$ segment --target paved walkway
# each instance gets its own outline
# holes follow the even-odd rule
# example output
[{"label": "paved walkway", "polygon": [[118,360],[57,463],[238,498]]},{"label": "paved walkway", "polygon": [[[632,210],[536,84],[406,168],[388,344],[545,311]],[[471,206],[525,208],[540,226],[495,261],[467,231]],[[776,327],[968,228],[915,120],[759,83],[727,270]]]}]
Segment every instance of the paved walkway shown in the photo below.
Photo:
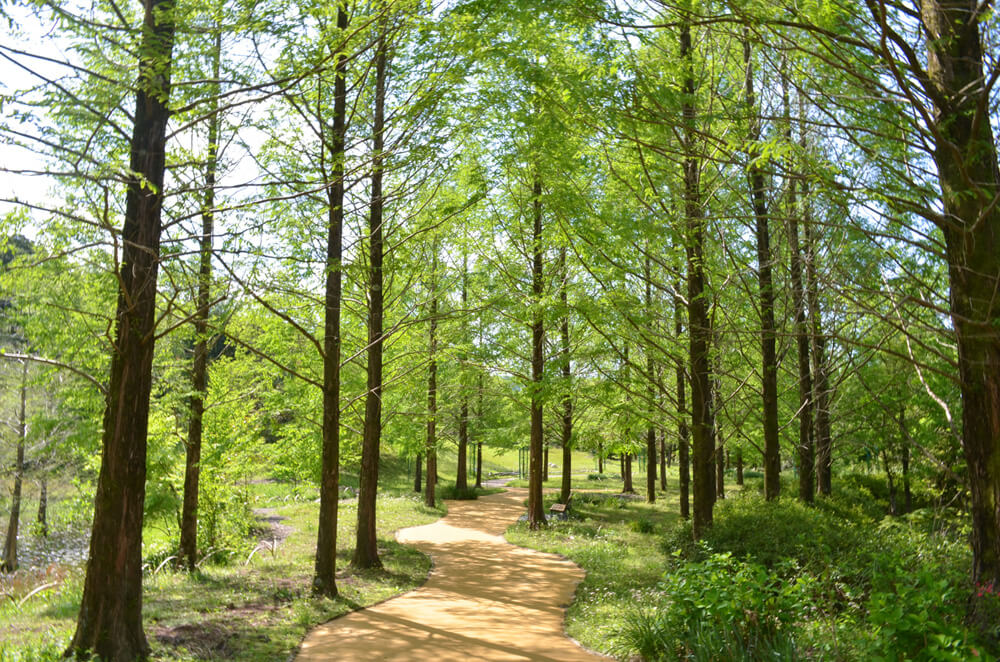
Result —
[{"label": "paved walkway", "polygon": [[356,611],[314,629],[304,640],[296,662],[383,660],[432,662],[458,660],[566,662],[603,660],[600,656],[587,652],[564,635],[565,608],[584,573],[576,564],[557,556],[513,546],[502,538],[503,531],[524,512],[525,489],[512,489],[470,501],[448,501],[449,515],[432,524],[400,530],[396,538],[431,555],[434,566],[428,581],[420,588],[367,609]]}]

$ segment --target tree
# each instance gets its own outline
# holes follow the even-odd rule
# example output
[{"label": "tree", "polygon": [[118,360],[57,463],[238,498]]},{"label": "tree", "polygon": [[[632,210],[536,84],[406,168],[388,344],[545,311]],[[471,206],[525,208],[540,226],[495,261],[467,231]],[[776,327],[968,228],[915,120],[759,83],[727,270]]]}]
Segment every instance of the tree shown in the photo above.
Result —
[{"label": "tree", "polygon": [[66,655],[84,657],[95,653],[109,662],[125,662],[146,656],[150,650],[142,628],[142,525],[146,470],[146,443],[155,335],[155,306],[164,180],[171,61],[175,29],[173,0],[149,0],[145,5],[139,52],[139,70],[126,199],[119,295],[116,314],[115,337],[104,422],[102,461],[97,489],[88,563],[76,633]]}]

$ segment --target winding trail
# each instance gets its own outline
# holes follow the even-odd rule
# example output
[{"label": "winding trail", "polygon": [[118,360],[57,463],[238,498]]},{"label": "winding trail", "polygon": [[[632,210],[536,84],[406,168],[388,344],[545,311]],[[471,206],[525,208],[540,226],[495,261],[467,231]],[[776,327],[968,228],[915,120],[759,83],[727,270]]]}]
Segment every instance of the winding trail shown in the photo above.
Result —
[{"label": "winding trail", "polygon": [[563,633],[564,611],[584,573],[577,565],[559,556],[516,547],[503,539],[502,534],[523,512],[527,490],[511,489],[471,501],[448,501],[448,516],[431,524],[399,530],[396,537],[401,542],[411,544],[432,557],[434,566],[427,583],[415,590],[369,608],[353,612],[314,629],[302,643],[296,662],[368,661],[379,660],[432,662],[458,660],[565,662],[604,660],[601,656],[586,651]]}]

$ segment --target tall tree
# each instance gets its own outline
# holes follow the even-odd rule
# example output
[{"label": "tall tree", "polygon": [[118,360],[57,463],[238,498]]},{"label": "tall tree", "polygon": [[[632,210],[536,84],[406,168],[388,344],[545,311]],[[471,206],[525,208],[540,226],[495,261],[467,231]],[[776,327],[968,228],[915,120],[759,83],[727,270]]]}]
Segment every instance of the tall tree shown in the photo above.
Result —
[{"label": "tall tree", "polygon": [[745,31],[743,44],[745,73],[745,101],[748,113],[749,135],[749,180],[755,223],[761,335],[761,378],[764,444],[764,493],[767,500],[777,499],[780,493],[780,456],[778,410],[776,327],[774,311],[775,299],[772,269],[773,258],[770,242],[769,216],[766,197],[764,171],[759,162],[760,151],[757,145],[761,138],[761,122],[754,91],[754,74],[751,43]]},{"label": "tall tree", "polygon": [[202,226],[199,242],[199,265],[196,307],[193,320],[195,329],[195,343],[191,379],[192,390],[187,438],[184,486],[178,555],[188,570],[195,571],[197,560],[197,533],[199,484],[205,399],[207,394],[208,324],[210,309],[216,183],[219,155],[219,136],[221,120],[219,110],[220,76],[222,49],[222,28],[216,23],[212,52],[212,98],[209,116],[207,153],[205,162],[204,193],[201,212]]},{"label": "tall tree", "polygon": [[543,302],[544,294],[544,283],[543,264],[544,252],[542,232],[543,228],[542,203],[543,184],[540,173],[534,172],[532,187],[532,214],[533,226],[531,246],[532,305],[531,336],[531,402],[528,518],[529,526],[533,530],[544,526],[546,522],[542,501],[542,472],[544,438],[543,421],[543,410],[544,350],[545,343]]},{"label": "tall tree", "polygon": [[[368,309],[367,382],[357,523],[356,546],[351,565],[357,568],[381,567],[376,538],[376,504],[382,423],[383,357],[384,334],[383,325],[384,304],[383,281],[383,209],[384,142],[387,62],[388,56],[387,19],[383,16],[379,21],[375,55],[375,76],[372,167],[368,235]],[[428,483],[433,482],[429,474],[426,479]]]},{"label": "tall tree", "polygon": [[115,338],[104,420],[102,459],[96,494],[88,562],[76,632],[67,651],[67,656],[88,657],[94,653],[108,662],[127,662],[147,656],[150,649],[142,628],[142,529],[146,471],[146,435],[148,423],[155,333],[155,307],[159,261],[167,123],[169,118],[170,78],[175,28],[175,0],[146,0],[139,48],[139,70],[127,186],[119,288],[115,322]]},{"label": "tall tree", "polygon": [[[336,577],[337,532],[339,507],[341,354],[342,256],[344,214],[347,89],[346,77],[348,62],[346,53],[338,51],[335,57],[333,121],[329,137],[329,178],[325,160],[321,167],[327,187],[327,237],[325,271],[325,295],[323,361],[323,443],[320,494],[320,504],[313,590],[314,594],[332,597],[337,596]],[[350,20],[346,4],[340,1],[337,5],[336,25],[341,35],[345,34]],[[321,142],[325,135],[321,128]],[[419,466],[416,480],[419,484]]]}]

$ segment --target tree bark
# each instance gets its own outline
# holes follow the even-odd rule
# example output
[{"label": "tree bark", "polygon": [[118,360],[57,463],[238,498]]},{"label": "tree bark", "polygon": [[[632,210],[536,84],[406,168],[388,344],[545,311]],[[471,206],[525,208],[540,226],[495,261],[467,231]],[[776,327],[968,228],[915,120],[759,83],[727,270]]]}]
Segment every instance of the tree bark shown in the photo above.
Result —
[{"label": "tree bark", "polygon": [[536,172],[533,185],[532,283],[532,337],[531,370],[532,375],[531,398],[529,483],[528,516],[529,528],[533,530],[545,525],[546,521],[542,502],[543,424],[542,395],[541,391],[544,372],[544,316],[542,307],[544,293],[542,231],[542,180]]},{"label": "tree bark", "polygon": [[759,151],[757,145],[761,135],[761,122],[755,99],[753,65],[749,38],[745,30],[743,46],[745,70],[745,90],[748,113],[750,147],[749,152],[749,180],[755,223],[761,332],[761,376],[764,446],[764,492],[766,501],[777,499],[780,494],[780,454],[778,412],[776,329],[774,309],[773,258],[770,242],[769,215],[767,207],[764,171],[758,163]]},{"label": "tree bark", "polygon": [[170,73],[174,36],[174,0],[148,0],[145,5],[143,29],[139,50],[139,68],[122,241],[122,255],[109,385],[103,422],[102,461],[95,498],[89,556],[76,632],[65,656],[99,656],[106,662],[128,662],[148,656],[150,649],[142,628],[142,530],[146,472],[146,445],[155,335],[155,306],[159,260],[167,122],[169,118]]},{"label": "tree bark", "polygon": [[696,153],[697,129],[695,125],[696,105],[696,94],[690,24],[686,15],[680,26],[680,55],[684,69],[683,92],[683,120],[685,235],[689,337],[689,358],[691,381],[691,433],[693,448],[693,535],[697,541],[712,524],[715,498],[713,469],[714,437],[711,403],[712,378],[709,351],[712,339],[712,330],[708,312],[704,265],[704,220],[701,207],[700,184],[700,162]]},{"label": "tree bark", "polygon": [[626,451],[622,451],[622,465],[623,487],[622,493],[627,494],[634,494],[635,492],[633,481],[633,471],[632,454]]},{"label": "tree bark", "polygon": [[[437,467],[436,462],[437,443],[436,432],[437,410],[437,325],[438,303],[436,287],[437,253],[437,244],[433,242],[431,285],[429,320],[428,350],[429,354],[427,392],[427,418],[425,452],[427,460],[426,483],[425,487],[424,502],[427,507],[434,508],[436,504]],[[460,468],[464,459],[460,459]]]},{"label": "tree bark", "polygon": [[[809,329],[807,324],[805,294],[803,282],[804,260],[800,246],[798,217],[799,211],[796,179],[789,180],[788,199],[789,212],[787,226],[790,256],[790,283],[792,290],[795,319],[795,336],[798,353],[799,418],[798,463],[799,499],[805,502],[813,502],[815,487],[814,473],[815,461],[812,408],[812,385]],[[787,118],[789,111],[787,81],[783,81],[783,99],[787,123],[787,138],[791,140],[791,122]],[[808,202],[805,198],[808,193],[804,183],[802,210],[807,208]]]},{"label": "tree bark", "polygon": [[570,351],[570,325],[568,301],[568,286],[569,276],[566,258],[567,251],[564,245],[560,251],[560,270],[561,274],[560,293],[560,301],[562,308],[562,315],[560,328],[562,375],[563,381],[561,443],[562,449],[562,476],[560,498],[560,502],[564,504],[568,502],[571,492],[573,412],[571,358]]},{"label": "tree bark", "polygon": [[[469,441],[469,413],[468,394],[465,388],[465,382],[463,378],[461,388],[462,386],[459,420],[458,451],[456,481],[456,491],[460,493],[468,492],[468,460],[467,456]],[[463,254],[462,288],[461,295],[462,309],[467,311],[468,299],[468,267],[467,254]],[[464,372],[467,359],[463,350],[459,362]],[[463,348],[466,339],[463,333]]]},{"label": "tree bark", "polygon": [[[207,390],[208,321],[210,313],[210,298],[214,225],[215,189],[218,161],[220,120],[217,98],[212,101],[208,130],[208,152],[206,161],[204,198],[202,202],[202,233],[199,239],[199,265],[197,307],[193,319],[195,331],[195,343],[191,378],[192,391],[186,451],[185,474],[179,547],[180,562],[190,571],[194,571],[197,563],[197,526],[204,406]],[[212,56],[213,96],[218,97],[220,85],[221,49],[221,28],[216,24]]]},{"label": "tree bark", "polygon": [[37,522],[40,536],[47,538],[49,533],[47,521],[47,478],[42,478],[40,482],[40,491],[37,515]]},{"label": "tree bark", "polygon": [[[333,124],[329,142],[331,169],[329,180],[327,206],[327,252],[326,259],[323,376],[323,441],[319,515],[313,587],[313,594],[332,598],[337,595],[336,576],[337,532],[339,517],[340,392],[342,277],[342,255],[344,208],[344,169],[346,134],[346,82],[347,58],[345,53],[338,53],[335,59],[334,100]],[[339,3],[337,9],[337,26],[343,35],[348,27],[348,16],[345,4]]]},{"label": "tree bark", "polygon": [[414,492],[418,493],[418,494],[422,492],[422,468],[423,454],[417,453],[415,461],[414,488]]},{"label": "tree bark", "polygon": [[[647,347],[647,395],[649,403],[649,419],[647,423],[646,438],[646,490],[647,494],[646,499],[648,503],[654,503],[656,499],[657,445],[655,420],[656,416],[656,392],[657,382],[655,361],[650,350]],[[651,278],[651,262],[648,250],[644,261],[645,291],[645,303],[647,314],[652,321],[654,317]]]},{"label": "tree bark", "polygon": [[[383,207],[384,131],[387,61],[386,24],[384,18],[379,26],[375,57],[376,80],[374,106],[371,199],[369,218],[369,283],[367,388],[362,446],[356,544],[351,566],[361,569],[383,567],[378,554],[376,534],[376,507],[381,431],[383,334],[384,297],[383,288]],[[425,482],[432,483],[434,477],[429,470]]]},{"label": "tree bark", "polygon": [[27,433],[26,412],[28,361],[22,359],[22,369],[18,415],[18,435],[16,445],[16,453],[14,471],[14,480],[9,518],[3,553],[3,559],[0,565],[0,572],[8,573],[18,570],[18,545],[19,523],[22,495],[26,438]]},{"label": "tree bark", "polygon": [[744,484],[744,466],[743,461],[742,448],[738,447],[736,449],[736,470],[737,474],[736,481],[738,485],[742,487]]},{"label": "tree bark", "polygon": [[[989,92],[985,84],[980,23],[993,4],[966,0],[921,0],[921,19],[928,38],[927,91],[934,103],[932,134],[935,139],[934,155],[942,194],[943,218],[939,224],[944,234],[949,270],[952,318],[958,347],[959,373],[963,407],[962,445],[968,468],[972,515],[973,580],[977,585],[1000,589],[1000,327],[996,293],[1000,282],[1000,172],[991,121]],[[990,597],[980,598],[974,593],[970,613],[973,622],[985,629],[994,625],[998,615]]]},{"label": "tree bark", "polygon": [[[678,356],[676,364],[676,391],[678,415],[678,481],[680,512],[681,517],[686,520],[690,518],[690,472],[688,415],[686,402],[685,371],[683,359]],[[674,316],[676,337],[679,341],[683,332],[683,306],[679,295],[675,300]],[[680,291],[679,282],[675,290]]]},{"label": "tree bark", "polygon": [[828,359],[826,353],[826,339],[822,330],[822,311],[819,298],[819,293],[816,233],[812,222],[807,222],[804,227],[806,263],[807,296],[811,328],[810,339],[810,350],[813,374],[812,391],[812,400],[814,409],[815,471],[818,493],[828,497],[832,492],[832,435],[829,408],[830,396]]},{"label": "tree bark", "polygon": [[660,487],[661,491],[666,492],[667,488],[667,484],[666,473],[668,465],[667,451],[665,431],[660,427],[658,431],[659,441],[659,458],[660,480]]}]

